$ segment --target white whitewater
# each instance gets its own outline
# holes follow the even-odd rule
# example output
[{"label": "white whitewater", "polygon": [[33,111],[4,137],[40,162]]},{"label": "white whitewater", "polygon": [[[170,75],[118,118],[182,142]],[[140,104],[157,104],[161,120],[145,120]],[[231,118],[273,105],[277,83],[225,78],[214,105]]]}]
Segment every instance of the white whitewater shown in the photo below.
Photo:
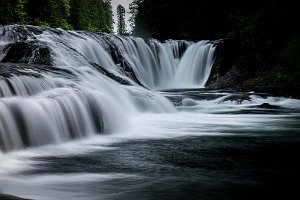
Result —
[{"label": "white whitewater", "polygon": [[[53,64],[56,66],[71,66],[75,67],[82,66],[88,66],[92,62],[100,65],[113,73],[134,84],[136,83],[130,79],[119,65],[107,51],[112,47],[117,48],[119,55],[127,61],[135,74],[144,85],[154,89],[194,87],[201,88],[205,87],[206,82],[210,74],[211,68],[214,62],[213,57],[215,49],[215,45],[211,42],[206,40],[197,42],[178,40],[168,40],[161,42],[154,39],[150,39],[146,42],[142,38],[113,36],[108,34],[102,34],[87,32],[64,31],[59,29],[55,32],[44,30],[42,34],[33,34],[26,40],[33,40],[38,39],[38,41],[46,43],[53,51]],[[20,36],[11,31],[6,30],[5,34],[0,39],[0,44],[6,44]]]},{"label": "white whitewater", "polygon": [[[8,76],[0,76],[0,151],[10,151],[35,146],[60,143],[79,138],[88,137],[101,133],[117,132],[128,127],[130,117],[144,112],[157,113],[166,112],[170,113],[175,112],[174,106],[166,99],[159,94],[141,87],[125,76],[102,46],[90,37],[78,36],[78,33],[68,32],[63,31],[59,34],[44,30],[42,34],[32,36],[28,36],[27,40],[37,40],[46,44],[51,50],[52,61],[55,67],[46,69],[30,67],[19,68],[15,69],[16,74],[12,73]],[[105,68],[125,79],[130,81],[133,85],[129,86],[122,85],[100,73],[90,62],[94,62],[100,64]],[[5,44],[19,41],[19,37],[5,37]],[[8,31],[6,34],[12,33]]]},{"label": "white whitewater", "polygon": [[209,77],[213,63],[213,55],[215,48],[213,44],[209,43],[209,41],[201,41],[189,47],[184,54],[178,66],[172,85],[178,88],[192,88],[197,87],[204,88],[207,81]]},{"label": "white whitewater", "polygon": [[[127,62],[133,73],[141,83],[153,89],[164,88],[175,88],[188,86],[203,87],[209,75],[212,63],[212,58],[214,50],[213,44],[207,41],[201,41],[197,43],[185,41],[168,40],[163,42],[153,39],[146,41],[140,38],[128,37],[120,37],[111,35],[88,32],[65,31],[60,29],[51,29],[29,26],[8,26],[0,28],[0,48],[2,60],[5,56],[8,45],[18,42],[28,42],[45,46],[50,50],[51,62],[54,67],[32,66],[16,67],[16,69],[7,69],[8,73],[4,71],[4,75],[0,74],[0,150],[9,151],[27,147],[64,142],[79,138],[87,137],[104,132],[114,132],[125,129],[131,116],[146,112],[155,113],[171,113],[176,111],[175,107],[166,98],[155,92],[142,87],[129,76],[126,67],[122,66],[122,62]],[[100,73],[95,63],[115,76],[127,81],[131,86],[122,85]],[[34,63],[37,53],[33,49],[28,63]]]},{"label": "white whitewater", "polygon": [[156,40],[152,39],[149,41],[149,45],[146,44],[144,40],[140,38],[126,37],[122,38],[120,37],[121,42],[118,47],[121,48],[124,53],[127,60],[134,69],[134,70],[144,83],[151,88],[157,88],[168,87],[169,83],[174,77],[176,69],[178,64],[180,51],[180,46],[181,42],[188,46],[192,43],[185,41],[179,41],[169,40],[164,43],[162,43]]},{"label": "white whitewater", "polygon": [[[168,40],[162,43],[154,39],[149,40],[149,45],[145,43],[145,41],[140,38],[126,37],[120,37],[121,42],[118,46],[125,55],[125,57],[134,69],[134,70],[145,84],[151,88],[159,89],[174,88],[185,88],[192,87],[203,88],[209,77],[213,63],[213,58],[215,47],[211,42],[205,40],[196,43],[187,41]],[[181,57],[180,53],[183,45],[187,47],[187,49]]]},{"label": "white whitewater", "polygon": [[[0,146],[2,150],[7,151],[32,146],[37,146],[54,143],[60,143],[74,139],[90,136],[103,132],[115,132],[127,127],[129,117],[141,112],[175,112],[175,108],[171,104],[171,103],[156,93],[134,86],[123,86],[116,82],[106,77],[93,69],[85,67],[77,69],[68,69],[74,74],[78,80],[67,80],[55,83],[55,78],[51,79],[52,75],[34,79],[29,82],[23,77],[12,77],[13,86],[7,87],[7,81],[0,81],[0,87],[2,91],[2,98],[0,98]],[[148,105],[144,109],[143,105]]]}]

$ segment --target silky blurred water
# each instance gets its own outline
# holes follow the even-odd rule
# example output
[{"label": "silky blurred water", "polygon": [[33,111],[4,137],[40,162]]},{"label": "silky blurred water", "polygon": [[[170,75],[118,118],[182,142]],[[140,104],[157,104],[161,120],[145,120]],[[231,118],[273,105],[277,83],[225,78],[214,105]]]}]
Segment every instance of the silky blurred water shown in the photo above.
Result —
[{"label": "silky blurred water", "polygon": [[[266,94],[246,93],[242,94],[251,98],[251,102],[246,100],[240,104],[226,99],[232,93],[224,91],[194,90],[174,90],[160,92],[177,104],[176,113],[149,113],[139,114],[129,117],[126,128],[108,134],[95,136],[58,145],[51,145],[12,152],[0,155],[0,193],[39,200],[59,200],[63,199],[86,200],[115,199],[224,199],[272,199],[276,198],[289,199],[298,193],[300,170],[299,158],[300,146],[300,100],[272,97]],[[259,106],[265,102],[275,107],[264,108]]]}]

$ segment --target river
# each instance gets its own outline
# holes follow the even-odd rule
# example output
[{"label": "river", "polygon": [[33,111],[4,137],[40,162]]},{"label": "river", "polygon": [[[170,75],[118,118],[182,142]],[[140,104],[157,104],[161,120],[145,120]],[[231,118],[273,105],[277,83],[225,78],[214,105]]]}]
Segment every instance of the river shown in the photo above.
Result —
[{"label": "river", "polygon": [[[70,32],[40,28],[11,26],[2,31],[1,46],[0,106],[0,193],[38,200],[59,200],[63,199],[82,200],[125,199],[139,200],[166,199],[202,199],[206,200],[259,199],[291,199],[298,191],[300,171],[299,157],[300,147],[300,100],[253,92],[237,92],[205,89],[204,86],[210,72],[214,45],[207,40],[195,44],[187,41],[169,41],[162,43],[156,40],[145,42],[139,38],[124,38],[85,32]],[[39,47],[30,55],[26,54],[21,64],[4,62],[12,45],[21,41],[28,45],[34,43]],[[44,47],[50,51],[51,66],[39,63]],[[113,59],[113,44],[117,44],[118,53],[124,60]],[[113,80],[104,74],[102,70],[114,75]],[[187,73],[183,68],[187,66],[191,67]],[[182,53],[186,47],[187,56]],[[120,79],[128,84],[120,84]],[[98,64],[105,68],[100,70]],[[126,60],[127,66],[122,68]],[[196,73],[198,78],[193,77]]]}]

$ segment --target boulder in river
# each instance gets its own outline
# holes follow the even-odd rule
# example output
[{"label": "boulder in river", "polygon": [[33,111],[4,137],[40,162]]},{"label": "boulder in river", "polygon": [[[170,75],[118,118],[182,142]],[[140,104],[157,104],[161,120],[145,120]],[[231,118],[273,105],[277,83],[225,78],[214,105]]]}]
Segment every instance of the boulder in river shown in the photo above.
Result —
[{"label": "boulder in river", "polygon": [[253,102],[252,98],[246,95],[242,94],[233,94],[231,95],[230,95],[226,97],[222,100],[222,102],[231,101],[231,102],[235,101],[237,103],[235,104],[240,104],[244,101],[248,101],[252,103],[253,103]]}]

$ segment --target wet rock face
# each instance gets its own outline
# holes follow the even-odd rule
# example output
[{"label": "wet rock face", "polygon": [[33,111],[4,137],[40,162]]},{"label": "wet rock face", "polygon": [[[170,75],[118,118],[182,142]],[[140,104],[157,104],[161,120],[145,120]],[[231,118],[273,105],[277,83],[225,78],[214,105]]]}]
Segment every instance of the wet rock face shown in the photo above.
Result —
[{"label": "wet rock face", "polygon": [[0,62],[25,63],[29,64],[33,64],[52,65],[51,55],[51,51],[47,44],[38,40],[37,36],[42,34],[45,31],[52,32],[58,35],[62,34],[62,31],[58,29],[52,29],[41,27],[26,25],[27,26],[17,25],[12,25],[10,26],[0,26],[0,41],[4,42],[0,46]]},{"label": "wet rock face", "polygon": [[95,63],[89,63],[93,66],[101,73],[105,75],[119,83],[123,85],[132,85],[132,83],[127,80],[126,80],[123,78],[114,74],[108,70],[106,69],[102,66]]},{"label": "wet rock face", "polygon": [[275,96],[281,96],[299,98],[300,96],[299,87],[287,79],[287,80],[278,81],[274,80],[274,74],[286,74],[285,66],[281,64],[276,64],[269,69],[260,67],[252,63],[250,58],[240,52],[240,47],[227,40],[223,40],[218,43],[216,48],[214,62],[209,78],[206,84],[206,88],[215,89],[223,89],[233,91],[237,91],[241,92],[246,91],[251,91],[267,93],[271,94]]},{"label": "wet rock face", "polygon": [[51,65],[51,54],[50,56],[51,50],[46,46],[47,45],[40,42],[32,41],[26,41],[22,42],[18,42],[11,44],[7,45],[3,50],[7,53],[6,54],[2,61],[3,62],[21,63],[36,64]]},{"label": "wet rock face", "polygon": [[9,25],[7,26],[0,26],[0,36],[4,37],[8,40],[15,41],[24,41],[30,39],[28,38],[35,39],[36,39],[36,36],[41,35],[45,30],[50,31],[57,34],[61,34],[63,33],[61,30],[57,29],[53,29],[44,27],[27,25]]},{"label": "wet rock face", "polygon": [[226,40],[220,40],[216,45],[216,49],[214,57],[214,63],[212,67],[211,73],[205,87],[212,89],[223,89],[237,91],[245,91],[254,90],[245,86],[244,82],[255,75],[256,71],[249,71],[249,64],[246,58],[244,58],[241,54],[239,45],[230,40],[224,39]]},{"label": "wet rock face", "polygon": [[[236,44],[233,43],[227,40],[219,40],[214,42],[216,47],[216,49],[214,55],[214,63],[211,70],[211,73],[208,80],[206,84],[206,87],[213,88],[220,88],[224,85],[229,85],[232,83],[233,79],[236,79],[236,74],[240,72],[235,69],[231,69],[238,63],[238,61],[240,54],[239,49]],[[225,77],[226,75],[226,78],[222,78]]]},{"label": "wet rock face", "polygon": [[[4,78],[9,78],[14,75],[18,75],[18,76],[22,75],[27,76],[31,76],[37,78],[41,77],[41,74],[40,76],[39,71],[43,69],[43,66],[39,66],[27,64],[9,63],[0,63],[0,80]],[[49,66],[44,66],[45,71],[46,69]]]},{"label": "wet rock face", "polygon": [[276,105],[272,105],[268,103],[264,103],[260,104],[258,107],[257,105],[258,108],[271,109],[280,109],[281,107]]},{"label": "wet rock face", "polygon": [[244,101],[248,101],[252,103],[253,102],[252,98],[246,95],[242,94],[233,94],[229,96],[225,98],[224,98],[222,102],[230,101],[232,102],[236,102],[236,104],[240,104]]}]

